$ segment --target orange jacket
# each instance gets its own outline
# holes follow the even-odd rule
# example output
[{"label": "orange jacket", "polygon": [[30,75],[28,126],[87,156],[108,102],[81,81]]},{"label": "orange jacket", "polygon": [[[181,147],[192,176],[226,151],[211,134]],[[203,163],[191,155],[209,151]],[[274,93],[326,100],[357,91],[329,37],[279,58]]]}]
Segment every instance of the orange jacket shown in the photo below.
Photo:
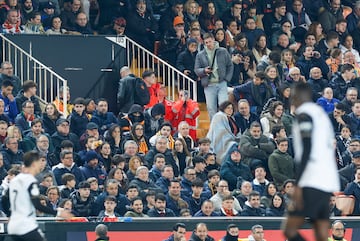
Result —
[{"label": "orange jacket", "polygon": [[190,130],[189,134],[193,139],[194,141],[198,140],[196,138],[196,119],[200,114],[200,112],[199,107],[197,102],[190,99],[189,98],[186,102],[186,107],[184,107],[184,102],[181,100],[176,101],[173,105],[172,110],[174,117],[171,123],[173,126],[173,130],[177,131],[178,126],[181,121],[185,121],[189,124],[189,128]]}]

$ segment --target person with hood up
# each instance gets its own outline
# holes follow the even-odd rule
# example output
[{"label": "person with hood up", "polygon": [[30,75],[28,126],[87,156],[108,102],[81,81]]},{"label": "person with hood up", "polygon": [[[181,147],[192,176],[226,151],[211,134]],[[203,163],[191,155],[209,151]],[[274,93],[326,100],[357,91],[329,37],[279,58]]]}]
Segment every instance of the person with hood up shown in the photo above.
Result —
[{"label": "person with hood up", "polygon": [[229,186],[229,190],[233,190],[237,188],[237,183],[240,179],[240,182],[245,181],[249,181],[251,182],[253,178],[249,167],[241,162],[242,157],[240,152],[238,148],[234,145],[230,150],[228,153],[227,157],[223,163],[222,163],[220,171],[221,176],[224,177],[224,180],[228,181]]},{"label": "person with hood up", "polygon": [[145,121],[144,120],[143,108],[139,105],[137,104],[135,104],[130,107],[128,114],[121,118],[119,122],[120,127],[121,131],[122,134],[125,135],[129,133],[133,124],[137,122],[143,125],[144,125]]},{"label": "person with hood up", "polygon": [[152,108],[147,109],[144,113],[145,128],[145,132],[144,132],[146,137],[149,138],[156,134],[156,133],[159,129],[161,125],[164,121],[165,112],[165,108],[163,104],[161,103],[157,103],[159,104],[155,104]]},{"label": "person with hood up", "polygon": [[99,157],[97,153],[95,151],[91,150],[85,154],[85,158],[86,162],[84,166],[80,168],[82,173],[86,180],[87,179],[91,177],[95,177],[98,181],[99,186],[103,186],[105,180],[107,176],[107,175],[104,169],[99,165],[99,160],[98,162]]}]

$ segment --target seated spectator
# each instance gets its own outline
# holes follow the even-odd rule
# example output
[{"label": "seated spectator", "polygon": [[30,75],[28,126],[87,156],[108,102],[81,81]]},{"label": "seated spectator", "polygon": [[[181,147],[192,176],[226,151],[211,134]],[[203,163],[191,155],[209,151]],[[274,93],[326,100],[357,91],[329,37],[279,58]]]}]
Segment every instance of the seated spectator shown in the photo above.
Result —
[{"label": "seated spectator", "polygon": [[214,238],[209,235],[208,234],[208,229],[206,224],[204,223],[197,223],[195,229],[193,232],[189,240],[190,241],[202,240],[203,241],[215,241]]},{"label": "seated spectator", "polygon": [[67,116],[72,112],[73,106],[70,102],[70,89],[67,85],[66,92],[67,106],[65,107],[63,102],[64,94],[64,86],[61,86],[59,89],[59,96],[57,96],[53,102],[55,104],[56,108],[62,115]]},{"label": "seated spectator", "polygon": [[[156,182],[162,175],[161,173],[163,168],[165,165],[165,157],[164,155],[159,153],[160,154],[156,154],[154,157],[152,168],[150,169],[149,174],[150,179],[154,182]],[[167,190],[167,187],[166,188]]]},{"label": "seated spectator", "polygon": [[350,64],[343,64],[341,68],[340,72],[335,74],[332,78],[329,83],[329,86],[333,89],[334,93],[334,97],[340,100],[341,100],[345,97],[347,88],[352,87],[353,81],[355,77],[354,72],[354,67]]},{"label": "seated spectator", "polygon": [[134,185],[138,186],[139,192],[141,197],[145,197],[146,192],[152,190],[158,193],[162,193],[162,190],[150,179],[149,178],[149,171],[147,167],[145,166],[141,166],[136,169],[136,174],[135,178],[131,181],[129,185]]},{"label": "seated spectator", "polygon": [[236,146],[234,146],[230,149],[229,154],[222,164],[221,166],[220,173],[223,179],[227,181],[229,185],[229,189],[230,191],[234,190],[237,186],[237,184],[242,182],[245,181],[251,181],[252,179],[250,168],[242,162],[242,156],[239,150]]},{"label": "seated spectator", "polygon": [[218,171],[220,170],[220,166],[216,161],[216,154],[214,153],[207,153],[204,157],[206,165],[205,169],[207,173],[208,173],[213,170],[217,170]]},{"label": "seated spectator", "polygon": [[50,186],[47,190],[46,194],[47,196],[48,201],[47,205],[54,210],[56,210],[58,207],[60,203],[60,192],[58,187],[56,186]]},{"label": "seated spectator", "polygon": [[262,207],[266,208],[270,207],[273,197],[278,191],[279,190],[273,182],[270,182],[266,185],[264,194],[265,195],[261,196],[260,201]]},{"label": "seated spectator", "polygon": [[344,193],[346,195],[353,195],[355,198],[355,204],[354,209],[352,215],[358,216],[359,214],[360,216],[360,210],[359,206],[360,198],[360,188],[358,184],[359,184],[360,180],[360,167],[356,167],[354,175],[354,179],[353,181],[348,183],[347,187],[345,188]]},{"label": "seated spectator", "polygon": [[[217,193],[210,198],[214,205],[214,210],[218,212],[219,212],[221,208],[221,204],[224,197],[230,194],[228,182],[225,180],[220,180],[216,185]],[[236,211],[241,211],[242,209],[237,199],[235,199],[234,202],[234,207]]]},{"label": "seated spectator", "polygon": [[1,62],[0,85],[6,80],[7,80],[11,81],[13,85],[12,94],[14,96],[16,96],[20,90],[21,88],[21,80],[15,75],[14,74],[14,70],[13,66],[10,62],[6,61]]},{"label": "seated spectator", "polygon": [[42,176],[42,180],[39,182],[39,186],[40,194],[45,195],[46,195],[47,190],[49,187],[54,185],[53,182],[53,177],[51,173],[48,173]]},{"label": "seated spectator", "polygon": [[190,196],[192,192],[191,186],[193,181],[196,179],[196,172],[193,166],[189,166],[184,169],[184,174],[182,175],[180,185],[181,183],[181,191],[184,196]]},{"label": "seated spectator", "polygon": [[196,173],[196,178],[199,179],[204,182],[207,180],[207,174],[205,170],[206,165],[205,160],[204,158],[200,156],[197,156],[193,158],[192,161],[193,166]]},{"label": "seated spectator", "polygon": [[6,170],[10,170],[10,168],[14,165],[22,165],[23,163],[22,156],[23,158],[23,152],[18,147],[19,144],[16,138],[14,137],[6,137],[4,143],[4,147],[1,151],[3,158],[4,165]]},{"label": "seated spectator", "polygon": [[[128,188],[129,182],[128,178],[127,177],[125,172],[119,167],[114,167],[109,171],[107,179],[116,179],[114,180],[118,181],[119,187],[119,191],[121,194],[125,194]],[[120,157],[119,155],[118,157]]]},{"label": "seated spectator", "polygon": [[124,143],[128,140],[132,140],[136,142],[139,148],[139,154],[144,155],[146,155],[148,152],[150,148],[150,143],[149,143],[147,138],[144,135],[144,125],[138,122],[135,122],[131,127],[131,131],[127,134],[125,135],[123,139],[123,143]]},{"label": "seated spectator", "polygon": [[63,24],[64,28],[68,30],[73,30],[76,24],[76,17],[80,12],[81,4],[80,0],[72,0],[71,3],[70,9],[64,9],[62,12],[60,17],[61,17]]},{"label": "seated spectator", "polygon": [[178,126],[178,132],[174,134],[174,138],[176,138],[176,140],[182,139],[184,142],[184,148],[188,150],[189,154],[192,151],[195,145],[194,140],[189,134],[189,130],[190,128],[189,124],[185,121],[181,121]]},{"label": "seated spectator", "polygon": [[158,103],[151,108],[147,110],[145,110],[144,115],[144,127],[143,134],[146,138],[150,138],[158,132],[161,125],[164,121],[165,112],[165,108],[163,104],[162,103]]},{"label": "seated spectator", "polygon": [[103,204],[105,208],[104,210],[101,210],[97,217],[100,221],[104,222],[112,220],[114,221],[117,220],[118,217],[120,217],[120,213],[119,215],[115,210],[115,209],[117,205],[117,200],[115,196],[113,196],[109,195],[105,197],[104,204]]},{"label": "seated spectator", "polygon": [[47,103],[49,104],[45,105],[45,112],[42,113],[43,128],[44,128],[45,133],[47,133],[51,136],[52,135],[56,132],[56,122],[61,116],[60,112],[59,112],[54,104],[55,103]]},{"label": "seated spectator", "polygon": [[29,20],[33,13],[34,12],[37,10],[38,6],[36,6],[36,4],[31,1],[33,0],[25,0],[21,6],[20,12],[21,14],[21,19],[22,23],[25,23]]},{"label": "seated spectator", "polygon": [[250,50],[251,50],[256,42],[256,39],[260,38],[258,37],[265,34],[263,30],[262,29],[257,27],[255,20],[253,17],[247,17],[245,20],[245,22],[244,27],[242,32],[244,33],[247,39],[248,46]]},{"label": "seated spectator", "polygon": [[130,133],[131,131],[132,126],[134,123],[138,123],[144,125],[144,118],[143,107],[137,104],[133,104],[130,108],[127,115],[123,116],[120,120],[119,123],[121,130],[122,135],[124,136]]},{"label": "seated spectator", "polygon": [[348,35],[343,36],[343,40],[342,40],[340,45],[339,47],[341,50],[343,54],[348,51],[349,51],[354,55],[355,61],[356,63],[360,63],[360,56],[358,50],[354,49],[353,42],[353,37],[351,35],[347,34]]},{"label": "seated spectator", "polygon": [[176,216],[174,212],[174,211],[169,208],[165,207],[167,206],[167,200],[164,194],[158,193],[155,197],[155,202],[154,207],[149,210],[147,214],[150,217],[174,217]]},{"label": "seated spectator", "polygon": [[252,51],[252,52],[254,55],[257,62],[260,62],[265,56],[265,58],[269,55],[271,51],[267,48],[267,38],[265,34],[261,34],[260,36],[259,34],[255,40],[254,48],[253,46]]},{"label": "seated spectator", "polygon": [[99,164],[98,158],[99,159],[98,155],[95,151],[91,150],[88,150],[85,156],[85,164],[82,168],[81,166],[81,171],[85,179],[87,179],[91,177],[93,177],[97,178],[98,182],[101,188],[102,187],[105,181],[107,174]]},{"label": "seated spectator", "polygon": [[[7,115],[8,121],[11,121],[11,123],[14,123],[14,121],[19,112],[16,104],[16,100],[13,95],[12,92],[14,87],[12,82],[7,80],[3,81],[2,80],[1,89],[0,98],[3,102],[4,108],[4,113],[6,117]],[[21,110],[21,109],[22,108],[18,109]]]},{"label": "seated spectator", "polygon": [[199,179],[195,179],[192,183],[191,189],[192,187],[192,193],[190,198],[189,196],[187,201],[189,205],[189,209],[191,214],[193,215],[202,209],[201,208],[201,207],[204,201],[207,200],[204,196],[202,196],[203,191],[204,187],[204,183]]},{"label": "seated spectator", "polygon": [[215,30],[215,23],[219,18],[216,12],[216,10],[214,2],[210,1],[211,2],[204,3],[202,7],[202,10],[199,16],[199,21],[202,29],[203,29],[207,32],[211,32]]},{"label": "seated spectator", "polygon": [[11,9],[7,12],[7,16],[5,22],[3,22],[2,27],[2,33],[7,34],[20,34],[24,32],[23,27],[22,29],[20,20],[19,16],[19,13],[17,9]]},{"label": "seated spectator", "polygon": [[[296,66],[300,69],[301,75],[305,76],[305,80],[309,79],[309,75],[310,71],[313,67],[317,67],[321,69],[323,76],[327,76],[329,71],[329,68],[326,63],[323,56],[317,51],[314,51],[314,48],[310,46],[306,46],[302,55],[299,59],[296,64]],[[337,97],[336,94],[335,97]]]},{"label": "seated spectator", "polygon": [[278,188],[280,188],[284,182],[286,180],[294,178],[295,174],[295,164],[293,158],[289,155],[287,151],[288,149],[288,139],[284,138],[280,138],[276,141],[277,147],[277,149],[273,151],[273,152],[269,157],[268,162],[270,173],[273,178],[274,182]]},{"label": "seated spectator", "polygon": [[[240,183],[239,182],[237,188],[240,188],[240,192],[238,192],[234,190],[234,195],[236,195],[236,199],[238,200],[241,207],[243,209],[246,202],[248,201],[250,193],[253,191],[251,182],[247,181],[244,181]],[[240,187],[239,186],[240,184]]]},{"label": "seated spectator", "polygon": [[65,150],[61,151],[60,156],[61,163],[52,167],[52,170],[54,174],[57,183],[62,183],[61,181],[61,177],[66,173],[72,173],[76,178],[76,183],[78,184],[83,181],[85,180],[85,179],[80,169],[74,162],[73,156],[73,152],[68,150]]},{"label": "seated spectator", "polygon": [[85,133],[87,125],[89,122],[89,120],[86,115],[85,110],[85,100],[82,98],[76,98],[73,103],[74,107],[71,113],[68,118],[68,119],[70,123],[70,131],[80,137]]},{"label": "seated spectator", "polygon": [[268,110],[269,111],[265,110],[262,115],[263,116],[260,120],[261,126],[262,126],[263,134],[264,135],[270,138],[272,137],[271,131],[275,125],[282,125],[282,121],[281,118],[283,114],[284,110],[284,104],[280,101],[273,101],[270,105]]},{"label": "seated spectator", "polygon": [[130,204],[124,195],[119,192],[119,186],[118,181],[117,181],[113,179],[107,179],[105,183],[105,187],[104,191],[100,194],[96,200],[93,208],[95,213],[100,213],[100,211],[104,210],[104,200],[105,200],[107,196],[114,196],[116,199],[116,203],[115,212],[122,216],[126,213],[127,210],[126,205]]},{"label": "seated spectator", "polygon": [[168,165],[166,165],[161,168],[161,175],[155,182],[156,185],[160,188],[161,188],[164,194],[167,194],[168,190],[169,185],[170,187],[170,182],[174,177],[173,169],[172,166]]},{"label": "seated spectator", "polygon": [[[161,135],[156,138],[155,145],[145,156],[145,162],[147,166],[148,164],[153,162],[153,159],[156,154],[160,153],[164,155],[165,157],[166,164],[172,165],[174,172],[175,177],[179,177],[179,168],[175,161],[171,152],[170,149],[167,148],[168,142],[169,139],[166,137]],[[170,134],[170,131],[169,126],[164,126],[162,129],[166,128],[166,132]],[[159,130],[164,133],[164,130]]]},{"label": "seated spectator", "polygon": [[282,34],[286,35],[286,36],[288,40],[288,49],[292,49],[295,52],[297,52],[298,48],[300,45],[297,46],[295,41],[295,37],[292,32],[292,27],[293,27],[292,23],[288,20],[282,21],[280,29],[272,33],[271,38],[271,45],[273,48],[273,50],[276,50],[276,47],[280,45],[281,47],[281,45],[279,40]]},{"label": "seated spectator", "polygon": [[[329,54],[331,50],[339,45],[339,36],[337,32],[333,31],[328,31],[330,32],[325,32],[327,33],[325,39],[320,40],[319,44],[317,45],[316,49],[320,54],[323,58],[324,60],[328,58],[329,58]],[[323,22],[322,25],[324,25]]]},{"label": "seated spectator", "polygon": [[233,206],[234,201],[234,197],[232,195],[228,195],[223,198],[221,207],[220,212],[220,216],[224,216],[229,217],[238,216],[238,211],[235,210]]},{"label": "seated spectator", "polygon": [[[177,138],[175,141],[174,148],[172,151],[173,157],[179,169],[179,175],[182,176],[186,167],[191,165],[192,164],[192,160],[193,158],[187,148],[187,144],[185,143],[184,139],[180,138]],[[184,124],[187,125],[187,124],[188,123]]]},{"label": "seated spectator", "polygon": [[[119,154],[123,153],[123,150],[126,154],[126,146],[125,148],[126,143],[131,142],[135,145],[136,145],[136,153],[138,150],[138,146],[136,142],[132,140],[123,141],[124,145],[124,150],[123,149],[121,143],[121,133],[120,126],[117,124],[112,124],[109,128],[104,134],[105,136],[105,140],[110,144],[111,152],[112,155]],[[95,134],[92,132],[97,132],[99,136],[99,129],[98,125],[93,122],[89,122],[87,126],[87,128],[85,136],[87,135],[91,135]]]},{"label": "seated spectator", "polygon": [[[10,119],[6,113],[5,115],[4,109],[5,111],[5,106],[4,99],[3,101],[0,97],[0,121],[4,121],[6,123],[8,124],[6,125],[10,124]],[[1,133],[0,135],[0,140],[1,138]]]},{"label": "seated spectator", "polygon": [[144,214],[143,211],[143,202],[141,197],[135,197],[135,198],[131,200],[130,210],[125,213],[124,217],[148,217],[148,215]]},{"label": "seated spectator", "polygon": [[255,121],[259,121],[259,117],[255,114],[256,113],[250,112],[250,108],[249,101],[245,99],[240,99],[238,102],[238,108],[239,112],[238,112],[234,115],[235,121],[240,131],[242,135],[249,127],[250,129],[250,124]]},{"label": "seated spectator", "polygon": [[286,3],[281,1],[277,2],[275,2],[273,6],[274,10],[270,13],[265,15],[262,19],[263,24],[265,33],[268,37],[272,36],[270,35],[281,28],[281,23],[285,21],[286,19]]},{"label": "seated spectator", "polygon": [[348,115],[350,117],[351,121],[350,127],[351,127],[352,132],[352,136],[356,138],[359,138],[360,136],[360,124],[357,120],[359,119],[360,115],[360,100],[356,100],[352,108],[352,112]]},{"label": "seated spectator", "polygon": [[[27,132],[24,133],[24,138],[23,138],[21,147],[24,152],[26,152],[32,150],[36,147],[37,138],[39,138],[42,133],[43,128],[41,119],[37,118],[31,122],[31,129]],[[49,147],[48,147],[52,153],[53,149],[52,143],[49,143]],[[49,138],[48,140],[48,142],[50,138],[51,137],[46,134],[45,135]]]},{"label": "seated spectator", "polygon": [[278,192],[273,197],[271,201],[270,208],[269,206],[266,210],[266,216],[278,217],[282,217],[284,216],[286,207],[285,200],[282,194]]},{"label": "seated spectator", "polygon": [[174,179],[170,181],[170,186],[169,184],[168,192],[166,195],[166,207],[172,210],[175,214],[175,216],[180,216],[180,210],[189,207],[189,205],[187,202],[187,197],[183,196],[180,191],[181,189],[180,181]]},{"label": "seated spectator", "polygon": [[254,169],[254,174],[255,178],[252,181],[252,189],[255,191],[259,192],[260,196],[263,196],[265,193],[266,184],[267,186],[269,183],[269,181],[265,178],[267,174],[265,169],[263,166],[259,166]]},{"label": "seated spectator", "polygon": [[57,35],[66,34],[67,32],[68,31],[63,28],[62,27],[62,22],[60,17],[58,16],[53,16],[51,19],[50,26],[48,26],[48,28],[45,33],[49,35]]},{"label": "seated spectator", "polygon": [[340,102],[341,101],[333,97],[333,92],[332,88],[328,87],[326,87],[323,91],[323,96],[318,99],[317,99],[316,103],[322,107],[327,114],[328,112],[328,114],[334,111],[335,107],[335,104]]},{"label": "seated spectator", "polygon": [[74,192],[75,190],[76,183],[76,179],[74,175],[71,173],[64,173],[66,174],[62,175],[61,179],[63,186],[63,187],[60,192],[60,195],[61,199],[68,198],[70,198],[70,194]]},{"label": "seated spectator", "polygon": [[41,13],[39,12],[33,12],[32,16],[29,20],[24,26],[24,33],[27,34],[45,34],[45,31],[41,21]]},{"label": "seated spectator", "polygon": [[310,77],[307,81],[312,88],[313,92],[313,101],[315,101],[322,96],[322,92],[327,86],[328,88],[328,80],[324,78],[322,74],[321,69],[317,67],[314,67],[310,69]]},{"label": "seated spectator", "polygon": [[128,163],[128,169],[126,173],[126,175],[130,183],[135,177],[136,175],[136,172],[137,168],[143,165],[143,163],[142,159],[138,156],[134,155],[135,156],[131,157]]},{"label": "seated spectator", "polygon": [[268,170],[268,165],[267,161],[269,156],[275,148],[273,144],[267,137],[263,135],[261,129],[261,125],[257,122],[253,122],[250,127],[250,129],[245,132],[242,136],[239,143],[240,149],[244,156],[244,164],[249,165],[250,169],[252,169],[260,164],[265,167],[266,170]]},{"label": "seated spectator", "polygon": [[27,100],[29,100],[33,102],[34,104],[34,113],[39,116],[41,115],[41,110],[39,102],[39,100],[36,96],[37,88],[37,84],[30,80],[28,80],[24,82],[22,86],[22,90],[20,90],[15,99],[16,101],[17,109],[20,110],[22,106],[23,103]]},{"label": "seated spectator", "polygon": [[211,141],[211,147],[217,155],[217,160],[220,164],[224,161],[226,156],[228,152],[231,148],[237,142],[240,135],[240,131],[235,122],[234,117],[233,119],[234,109],[233,105],[230,101],[226,101],[221,103],[219,107],[219,111],[215,114],[210,124],[209,130],[207,136]]},{"label": "seated spectator", "polygon": [[335,134],[338,135],[339,135],[343,126],[346,125],[350,126],[351,124],[351,120],[349,116],[347,115],[346,114],[346,109],[345,105],[341,102],[340,103],[336,103],[333,112],[328,115],[331,122],[333,126]]},{"label": "seated spectator", "polygon": [[31,123],[35,118],[39,118],[38,117],[35,113],[34,115],[34,105],[32,101],[28,100],[22,104],[22,111],[16,116],[15,121],[15,125],[20,129],[22,133],[24,133],[30,129]]},{"label": "seated spectator", "polygon": [[201,210],[200,210],[193,215],[195,217],[207,217],[216,216],[220,216],[219,213],[215,212],[214,210],[214,206],[213,202],[209,200],[205,200],[202,204],[201,206]]},{"label": "seated spectator", "polygon": [[93,122],[99,126],[99,132],[102,136],[104,134],[106,130],[107,130],[114,124],[118,124],[118,120],[112,112],[108,112],[108,101],[105,99],[100,99],[97,101],[96,112],[94,112],[90,121]]},{"label": "seated spectator", "polygon": [[346,158],[348,153],[347,150],[350,144],[351,140],[351,131],[349,127],[350,126],[344,125],[341,129],[340,135],[336,135],[336,158],[338,170],[344,167],[350,163],[349,161],[348,163],[348,158]]},{"label": "seated spectator", "polygon": [[240,216],[265,216],[265,211],[264,209],[260,207],[260,195],[258,192],[254,191],[250,193],[248,202],[246,204],[245,202],[245,207],[243,209],[240,214]]},{"label": "seated spectator", "polygon": [[87,217],[95,215],[93,210],[92,207],[94,203],[95,199],[90,194],[90,185],[88,182],[84,181],[79,183],[78,187],[78,191],[76,191],[71,195],[71,199],[73,204],[73,208],[79,217]]},{"label": "seated spectator", "polygon": [[349,183],[351,183],[354,179],[355,178],[353,174],[354,174],[357,168],[360,167],[360,151],[357,151],[353,153],[351,163],[339,170],[339,174],[341,179],[342,189]]},{"label": "seated spectator", "polygon": [[304,36],[308,30],[311,23],[311,19],[310,18],[305,10],[302,0],[296,0],[298,1],[293,1],[291,10],[287,12],[286,16],[287,18],[290,22],[292,26],[292,32],[294,33],[296,40],[300,42],[304,40]]},{"label": "seated spectator", "polygon": [[347,114],[351,113],[352,110],[351,110],[354,103],[357,99],[358,95],[358,91],[357,88],[353,87],[349,87],[346,92],[346,95],[344,99],[340,101],[342,102],[341,103],[345,105],[345,113]]}]

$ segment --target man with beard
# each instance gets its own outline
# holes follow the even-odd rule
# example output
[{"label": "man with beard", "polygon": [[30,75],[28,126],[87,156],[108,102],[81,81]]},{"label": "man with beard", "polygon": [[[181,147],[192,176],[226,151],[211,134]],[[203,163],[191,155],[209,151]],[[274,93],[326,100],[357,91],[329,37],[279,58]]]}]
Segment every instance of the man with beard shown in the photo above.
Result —
[{"label": "man with beard", "polygon": [[163,241],[181,241],[186,240],[185,233],[186,235],[186,227],[184,223],[176,223],[173,227],[172,235],[165,240]]},{"label": "man with beard", "polygon": [[334,240],[341,241],[346,241],[346,239],[344,239],[345,231],[344,223],[343,222],[339,220],[335,220],[332,224],[331,229],[331,237],[328,238],[328,241],[336,241]]}]

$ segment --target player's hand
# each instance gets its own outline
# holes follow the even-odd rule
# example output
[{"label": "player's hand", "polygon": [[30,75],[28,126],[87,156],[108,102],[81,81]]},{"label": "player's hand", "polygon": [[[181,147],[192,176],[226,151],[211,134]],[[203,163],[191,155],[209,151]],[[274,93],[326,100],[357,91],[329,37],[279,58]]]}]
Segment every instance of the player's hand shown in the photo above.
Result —
[{"label": "player's hand", "polygon": [[66,210],[62,208],[57,208],[58,214],[57,212],[57,217],[59,217],[65,219],[69,219],[75,216],[69,211],[71,210]]}]

